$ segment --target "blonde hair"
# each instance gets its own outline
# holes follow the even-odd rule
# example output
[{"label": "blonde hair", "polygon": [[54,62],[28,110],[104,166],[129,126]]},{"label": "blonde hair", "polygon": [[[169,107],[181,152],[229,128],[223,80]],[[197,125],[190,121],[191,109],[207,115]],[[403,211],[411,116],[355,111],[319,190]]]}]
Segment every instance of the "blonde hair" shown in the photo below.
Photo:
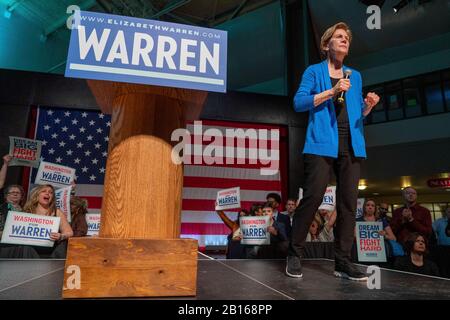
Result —
[{"label": "blonde hair", "polygon": [[327,29],[324,33],[321,38],[320,44],[320,48],[321,54],[325,57],[327,57],[328,51],[326,50],[325,49],[336,30],[341,29],[343,29],[348,34],[349,38],[349,42],[351,43],[352,39],[352,33],[349,27],[346,23],[342,22],[339,22],[332,26]]},{"label": "blonde hair", "polygon": [[53,186],[48,184],[44,185],[40,185],[32,189],[30,196],[28,200],[25,204],[23,208],[23,211],[29,213],[35,213],[37,207],[39,203],[39,195],[42,191],[43,189],[47,188],[51,188],[53,193],[53,196],[49,204],[49,212],[51,216],[56,215],[56,209],[57,211],[56,205],[55,190]]}]

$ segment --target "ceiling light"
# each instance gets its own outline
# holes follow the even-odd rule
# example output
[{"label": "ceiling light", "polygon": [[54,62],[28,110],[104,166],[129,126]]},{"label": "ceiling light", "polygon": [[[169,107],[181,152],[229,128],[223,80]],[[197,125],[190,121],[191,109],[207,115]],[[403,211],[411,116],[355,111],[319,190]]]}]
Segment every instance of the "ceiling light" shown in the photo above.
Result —
[{"label": "ceiling light", "polygon": [[367,180],[365,179],[361,179],[359,180],[358,189],[361,190],[365,190],[367,187]]}]

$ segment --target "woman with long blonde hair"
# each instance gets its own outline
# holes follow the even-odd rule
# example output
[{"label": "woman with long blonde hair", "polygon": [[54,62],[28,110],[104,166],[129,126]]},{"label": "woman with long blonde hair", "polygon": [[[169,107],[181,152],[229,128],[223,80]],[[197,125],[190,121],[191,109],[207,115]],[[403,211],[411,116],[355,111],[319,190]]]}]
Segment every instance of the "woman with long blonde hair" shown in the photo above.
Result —
[{"label": "woman with long blonde hair", "polygon": [[73,236],[73,231],[69,224],[65,215],[61,210],[56,208],[56,204],[55,193],[54,187],[50,185],[39,185],[32,190],[29,199],[24,206],[23,211],[29,213],[46,216],[52,216],[60,218],[60,223],[59,232],[55,233],[51,233],[51,240],[58,241],[62,241],[67,239]]},{"label": "woman with long blonde hair", "polygon": [[55,241],[55,245],[51,248],[43,247],[33,247],[40,254],[50,255],[53,258],[65,258],[67,243],[67,239],[73,236],[73,231],[66,217],[62,211],[56,207],[55,191],[53,186],[49,185],[39,185],[32,190],[29,199],[24,206],[23,212],[45,216],[60,217],[60,224],[58,232],[52,232],[50,236],[51,240]]}]

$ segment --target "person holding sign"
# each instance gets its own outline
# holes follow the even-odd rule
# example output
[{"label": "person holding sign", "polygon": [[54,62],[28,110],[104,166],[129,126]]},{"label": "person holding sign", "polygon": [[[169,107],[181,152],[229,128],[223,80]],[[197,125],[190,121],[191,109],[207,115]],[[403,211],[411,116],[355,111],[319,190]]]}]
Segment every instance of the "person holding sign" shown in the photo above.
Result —
[{"label": "person holding sign", "polygon": [[287,254],[288,241],[288,237],[286,233],[286,229],[285,224],[276,220],[273,214],[273,204],[270,200],[263,205],[262,215],[270,217],[269,224],[267,231],[270,235],[270,245],[263,245],[258,247],[257,254],[257,258],[266,259],[285,258]]},{"label": "person holding sign", "polygon": [[347,67],[342,63],[348,54],[352,38],[352,34],[347,24],[340,22],[327,29],[321,38],[320,48],[326,59],[320,63],[308,67],[305,71],[299,88],[294,98],[294,109],[298,112],[309,112],[309,118],[304,149],[304,172],[305,176],[303,198],[294,216],[291,239],[286,267],[286,274],[291,277],[299,278],[303,276],[301,261],[309,228],[316,212],[323,200],[323,195],[330,180],[330,170],[334,170],[337,180],[336,190],[337,204],[337,217],[335,231],[335,276],[356,280],[367,280],[367,276],[356,268],[351,261],[351,250],[354,237],[355,217],[361,161],[366,158],[365,141],[363,131],[363,121],[379,101],[379,97],[374,93],[369,93],[364,100],[362,96],[362,81],[360,73]]},{"label": "person holding sign", "polygon": [[238,219],[234,221],[229,218],[222,209],[216,211],[220,218],[231,231],[227,238],[227,244],[226,259],[241,259],[245,258],[245,246],[241,245],[242,234],[240,228],[239,217],[246,216],[249,214],[243,209],[239,212]]},{"label": "person holding sign", "polygon": [[396,240],[396,238],[393,232],[386,219],[382,218],[378,219],[376,217],[376,205],[374,200],[372,199],[366,199],[364,204],[363,207],[363,215],[361,218],[357,219],[357,221],[368,222],[375,222],[379,221],[383,223],[383,230],[379,231],[379,235],[384,236],[384,239],[389,240]]},{"label": "person holding sign", "polygon": [[54,187],[50,185],[39,185],[32,190],[30,197],[23,209],[24,212],[45,216],[56,216],[60,218],[59,232],[53,232],[49,235],[51,240],[55,241],[55,245],[51,248],[43,247],[33,247],[40,254],[49,254],[54,258],[65,258],[68,238],[73,236],[73,232],[71,227],[62,211],[56,208],[56,203],[54,193]]}]

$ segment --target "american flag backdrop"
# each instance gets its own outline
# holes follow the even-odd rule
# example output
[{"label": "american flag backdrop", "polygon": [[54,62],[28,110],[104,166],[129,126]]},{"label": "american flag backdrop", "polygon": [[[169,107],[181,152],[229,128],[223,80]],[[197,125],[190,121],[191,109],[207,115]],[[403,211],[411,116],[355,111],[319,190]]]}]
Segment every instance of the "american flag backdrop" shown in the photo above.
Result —
[{"label": "american flag backdrop", "polygon": [[[235,187],[240,187],[241,195],[241,207],[248,210],[253,203],[264,203],[268,192],[275,192],[281,195],[286,195],[286,186],[282,184],[282,173],[285,173],[286,166],[283,158],[276,157],[275,163],[282,169],[273,175],[261,175],[260,168],[269,166],[258,160],[253,165],[249,160],[249,150],[255,146],[268,149],[273,148],[279,149],[279,156],[286,156],[286,137],[287,133],[284,127],[249,123],[236,123],[236,122],[204,120],[201,125],[206,138],[206,131],[212,128],[220,131],[225,138],[227,128],[232,130],[239,129],[253,129],[280,130],[280,140],[271,140],[272,136],[263,137],[258,136],[257,141],[245,140],[245,150],[246,159],[238,159],[238,152],[234,152],[234,157],[230,160],[235,164],[215,164],[209,165],[203,160],[201,164],[194,164],[194,157],[200,155],[193,150],[200,140],[190,139],[193,145],[191,151],[191,164],[184,164],[183,200],[182,205],[182,224],[181,229],[182,237],[188,237],[197,239],[200,247],[207,246],[227,245],[227,235],[231,232],[223,223],[214,210],[216,197],[219,190]],[[239,208],[225,212],[232,220],[236,219]],[[201,151],[205,151],[205,147],[215,141],[207,139],[203,139]],[[193,125],[188,123],[187,130],[194,133]]]},{"label": "american flag backdrop", "polygon": [[[241,190],[241,202],[242,208],[249,209],[254,202],[264,202],[268,192],[276,192],[282,195],[286,195],[286,185],[281,182],[286,180],[284,176],[286,167],[284,160],[286,153],[286,131],[284,127],[255,124],[215,121],[202,121],[203,131],[214,128],[224,133],[226,129],[255,129],[280,130],[280,143],[263,137],[264,141],[258,138],[256,142],[259,147],[263,146],[268,149],[272,146],[279,146],[281,159],[277,159],[281,171],[274,175],[261,175],[260,168],[269,166],[260,162],[250,164],[247,158],[244,164],[237,164],[237,152],[234,153],[235,159],[234,164],[209,165],[203,162],[184,165],[184,175],[181,231],[182,237],[198,239],[199,247],[225,245],[227,235],[231,232],[222,222],[214,210],[216,196],[218,190],[239,186]],[[77,195],[88,200],[90,213],[100,212],[107,156],[109,130],[111,123],[110,116],[94,111],[44,107],[38,107],[37,111],[34,134],[34,138],[43,141],[42,154],[42,160],[71,167],[76,169],[77,186],[76,191]],[[201,144],[201,152],[210,142],[192,139],[193,146]],[[33,169],[29,176],[30,186],[34,181],[37,169]],[[247,140],[245,144],[246,155],[253,146],[251,141]],[[235,219],[237,215],[237,209],[226,213],[230,218]],[[187,129],[192,132],[192,124],[188,124]]]},{"label": "american flag backdrop", "polygon": [[[76,178],[77,184],[76,191],[77,195],[88,200],[90,213],[100,212],[106,166],[109,135],[109,130],[111,123],[111,116],[95,111],[42,107],[38,107],[37,113],[34,138],[42,141],[41,160],[67,166],[76,169]],[[30,186],[34,182],[37,169],[33,169],[30,178]]]}]

